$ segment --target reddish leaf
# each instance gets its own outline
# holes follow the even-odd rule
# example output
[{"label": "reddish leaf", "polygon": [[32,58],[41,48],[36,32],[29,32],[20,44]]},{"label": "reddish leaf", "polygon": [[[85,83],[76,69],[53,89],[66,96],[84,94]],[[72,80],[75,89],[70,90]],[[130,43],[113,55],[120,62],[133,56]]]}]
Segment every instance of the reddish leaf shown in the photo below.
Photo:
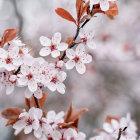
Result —
[{"label": "reddish leaf", "polygon": [[35,98],[36,97],[32,96],[30,102],[30,106],[33,107],[37,108],[37,104],[36,103]]},{"label": "reddish leaf", "polygon": [[83,113],[88,111],[88,109],[87,108],[83,108],[78,110],[73,110],[73,107],[72,102],[68,111],[65,115],[65,117],[64,115],[65,121],[66,123],[70,122],[74,122],[76,127],[77,126],[79,125],[77,124],[80,117]]},{"label": "reddish leaf", "polygon": [[75,123],[73,122],[70,122],[66,123],[60,123],[57,125],[63,128],[66,128],[72,125],[73,124]]},{"label": "reddish leaf", "polygon": [[5,30],[5,31],[2,38],[1,43],[1,47],[3,47],[6,42],[7,44],[7,42],[12,40],[16,37],[19,30],[17,29],[9,29]]},{"label": "reddish leaf", "polygon": [[81,13],[81,17],[85,14],[88,9],[89,5],[89,0],[85,5]]},{"label": "reddish leaf", "polygon": [[1,113],[3,118],[8,119],[16,119],[19,115],[20,114],[23,112],[23,109],[19,108],[10,108],[3,110],[2,113]]},{"label": "reddish leaf", "polygon": [[30,103],[30,99],[26,98],[25,99],[25,103],[27,108],[30,109],[31,108]]},{"label": "reddish leaf", "polygon": [[13,125],[19,120],[18,117],[14,119],[9,119],[6,124],[6,126]]},{"label": "reddish leaf", "polygon": [[62,8],[58,8],[55,10],[58,15],[65,19],[75,23],[76,25],[76,21],[75,20],[69,12]]},{"label": "reddish leaf", "polygon": [[47,97],[47,94],[45,93],[43,93],[43,97],[40,99],[39,100],[40,107],[42,108],[44,104]]},{"label": "reddish leaf", "polygon": [[108,11],[105,12],[106,15],[112,19],[114,19],[114,16],[118,15],[119,11],[118,13],[118,7],[116,3],[114,2],[108,2],[110,3],[110,7]]},{"label": "reddish leaf", "polygon": [[107,116],[106,121],[106,122],[110,123],[112,119],[117,120],[119,123],[120,119],[118,117],[112,116]]},{"label": "reddish leaf", "polygon": [[74,38],[75,37],[68,37],[66,41],[67,44],[69,45],[73,42]]}]

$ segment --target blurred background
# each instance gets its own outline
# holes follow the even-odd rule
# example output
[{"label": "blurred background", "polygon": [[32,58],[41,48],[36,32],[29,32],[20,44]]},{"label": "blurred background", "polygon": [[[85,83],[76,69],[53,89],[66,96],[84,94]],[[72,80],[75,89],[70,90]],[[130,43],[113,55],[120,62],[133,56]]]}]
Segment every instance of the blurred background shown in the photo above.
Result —
[{"label": "blurred background", "polygon": [[[93,62],[87,66],[87,73],[83,75],[78,75],[75,69],[68,72],[68,76],[65,82],[67,88],[66,90],[66,94],[62,96],[58,93],[51,93],[48,89],[47,92],[48,96],[45,105],[46,110],[54,109],[57,113],[62,110],[67,111],[67,110],[72,100],[76,109],[86,107],[90,110],[81,117],[79,126],[81,131],[85,132],[88,138],[96,134],[92,131],[96,128],[102,128],[102,125],[107,115],[114,115],[120,117],[125,116],[127,112],[131,112],[132,118],[136,121],[139,128],[138,133],[140,136],[140,0],[121,0],[117,1],[119,8],[119,15],[113,20],[108,19],[106,16],[101,14],[91,20],[84,28],[88,31],[93,31],[95,35],[95,41],[98,49],[91,51],[89,50],[93,57]],[[32,48],[32,53],[35,57],[39,56],[39,51],[41,47],[39,41],[39,37],[42,35],[50,37],[57,31],[61,32],[63,37],[63,41],[65,41],[67,37],[75,35],[75,30],[76,28],[74,24],[63,19],[56,15],[55,10],[57,8],[64,8],[71,12],[76,18],[75,5],[75,0],[4,0],[0,0],[0,34],[1,36],[6,28],[19,28],[20,30],[19,35],[25,44]],[[8,107],[15,106],[25,107],[24,100],[24,89],[19,89],[17,88],[13,94],[9,96],[5,95],[5,90],[0,95],[0,111]],[[15,137],[13,134],[13,129],[10,127],[4,127],[5,121],[0,117],[0,140],[32,140],[31,136]],[[48,57],[45,58],[47,61]]]}]

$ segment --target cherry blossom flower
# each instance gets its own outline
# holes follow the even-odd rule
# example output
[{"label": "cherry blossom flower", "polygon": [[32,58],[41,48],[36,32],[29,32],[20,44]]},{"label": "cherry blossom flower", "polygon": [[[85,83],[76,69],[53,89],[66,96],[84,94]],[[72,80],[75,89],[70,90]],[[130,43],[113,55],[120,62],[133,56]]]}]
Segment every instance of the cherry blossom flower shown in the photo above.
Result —
[{"label": "cherry blossom flower", "polygon": [[40,66],[38,62],[36,62],[30,67],[26,65],[22,65],[21,68],[21,74],[18,74],[19,78],[18,79],[18,83],[20,86],[24,86],[28,85],[28,87],[31,92],[35,92],[37,89],[37,84],[39,81]]},{"label": "cherry blossom flower", "polygon": [[87,32],[83,29],[82,29],[79,34],[80,38],[80,40],[84,43],[91,49],[96,49],[96,45],[94,41],[94,34],[91,32]]},{"label": "cherry blossom flower", "polygon": [[13,126],[13,127],[15,130],[15,135],[16,135],[21,131],[24,129],[24,133],[27,134],[31,133],[33,129],[34,130],[37,130],[39,127],[39,119],[41,119],[42,115],[42,111],[41,109],[32,107],[29,111],[30,112],[24,112],[19,115],[19,119]]},{"label": "cherry blossom flower", "polygon": [[92,8],[92,5],[96,4],[100,4],[100,6],[102,10],[102,11],[106,11],[109,10],[109,1],[117,1],[115,0],[90,0],[90,4]]},{"label": "cherry blossom flower", "polygon": [[63,81],[66,79],[66,75],[67,76],[65,72],[61,71],[58,72],[57,70],[54,76],[53,76],[51,80],[48,84],[47,86],[50,90],[54,92],[55,91],[57,90],[59,93],[64,94],[65,92],[65,88],[66,88],[64,84],[63,85]]},{"label": "cherry blossom flower", "polygon": [[17,68],[15,65],[16,65],[16,61],[15,63],[14,60],[18,55],[19,51],[19,49],[16,45],[15,47],[9,47],[8,50],[6,50],[2,48],[0,48],[0,68],[4,68],[9,71],[11,71]]},{"label": "cherry blossom flower", "polygon": [[36,91],[35,92],[31,92],[28,88],[26,88],[25,93],[25,97],[27,98],[31,98],[32,94],[33,95],[37,98],[39,99],[42,98],[42,89],[38,86]]},{"label": "cherry blossom flower", "polygon": [[88,54],[86,54],[85,49],[85,47],[84,46],[80,44],[80,45],[77,46],[76,51],[75,51],[72,49],[67,49],[66,51],[66,55],[70,60],[69,59],[66,63],[66,68],[69,69],[74,69],[72,68],[76,67],[76,70],[79,72],[77,73],[84,74],[86,70],[86,66],[85,65],[86,63],[90,63],[92,60],[92,56]]},{"label": "cherry blossom flower", "polygon": [[47,114],[47,118],[46,116],[47,122],[47,123],[51,125],[53,127],[51,128],[56,128],[58,123],[63,123],[64,121],[64,117],[63,119],[64,115],[64,112],[62,111],[57,114],[56,113],[56,112],[52,110],[53,111],[49,111]]},{"label": "cherry blossom flower", "polygon": [[58,32],[54,34],[51,41],[49,38],[42,36],[40,38],[40,42],[42,46],[44,46],[40,51],[40,55],[43,56],[48,56],[49,54],[53,55],[51,56],[55,58],[58,57],[60,55],[60,51],[64,51],[68,48],[68,44],[63,42],[61,44],[61,33]]},{"label": "cherry blossom flower", "polygon": [[131,118],[131,116],[129,112],[126,117],[122,117],[120,120],[120,127],[123,128],[127,127],[127,128],[122,134],[121,140],[122,139],[123,140],[124,137],[131,137],[136,138],[137,136],[137,128],[136,124]]},{"label": "cherry blossom flower", "polygon": [[6,93],[7,95],[11,94],[14,90],[15,85],[17,77],[16,75],[13,75],[7,72],[1,72],[0,75],[0,87],[1,85],[0,89],[2,90],[4,87],[6,89]]},{"label": "cherry blossom flower", "polygon": [[67,131],[64,132],[63,138],[67,140],[67,139],[70,140],[70,139],[77,140],[85,140],[86,136],[85,134],[81,132],[77,133],[75,129],[69,128],[65,130]]},{"label": "cherry blossom flower", "polygon": [[103,126],[104,130],[108,133],[112,133],[111,134],[115,132],[115,133],[119,132],[120,126],[119,122],[117,120],[113,119],[112,119],[110,123],[106,122],[103,124]]}]

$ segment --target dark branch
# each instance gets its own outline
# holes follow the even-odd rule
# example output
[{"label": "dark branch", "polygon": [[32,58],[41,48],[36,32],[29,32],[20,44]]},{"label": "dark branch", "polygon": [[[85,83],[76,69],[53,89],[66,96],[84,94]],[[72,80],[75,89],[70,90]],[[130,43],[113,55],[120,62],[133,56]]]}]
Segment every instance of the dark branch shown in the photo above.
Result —
[{"label": "dark branch", "polygon": [[33,95],[37,108],[40,108],[40,106],[37,98]]},{"label": "dark branch", "polygon": [[122,134],[127,128],[126,126],[122,131],[120,128],[117,140],[120,140]]}]

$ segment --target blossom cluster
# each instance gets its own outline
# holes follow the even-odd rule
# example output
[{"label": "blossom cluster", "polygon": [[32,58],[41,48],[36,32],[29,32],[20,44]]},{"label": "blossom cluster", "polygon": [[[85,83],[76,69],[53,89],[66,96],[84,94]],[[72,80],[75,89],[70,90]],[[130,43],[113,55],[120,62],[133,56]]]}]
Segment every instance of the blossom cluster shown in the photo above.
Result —
[{"label": "blossom cluster", "polygon": [[123,117],[120,119],[113,117],[109,119],[106,120],[108,121],[103,124],[103,129],[100,133],[100,136],[97,136],[90,139],[91,140],[117,140],[117,139],[119,135],[119,133],[121,133],[120,136],[121,134],[120,140],[136,140],[138,136],[137,135],[137,128],[136,124],[131,118],[130,114],[128,113],[126,117]]},{"label": "blossom cluster", "polygon": [[[81,74],[85,73],[86,69],[85,63],[89,63],[92,61],[92,57],[88,54],[86,53],[85,44],[89,39],[87,38],[90,38],[91,43],[93,38],[84,36],[85,37],[81,36],[85,41],[80,43],[75,50],[68,48],[68,44],[63,42],[61,44],[61,33],[56,32],[53,36],[51,41],[48,37],[41,36],[40,38],[40,42],[43,47],[42,48],[39,53],[42,57],[49,55],[50,53],[53,58],[57,58],[60,57],[60,51],[66,51],[66,57],[68,58],[67,61],[57,59],[56,62],[52,63],[47,62],[44,58],[40,57],[36,58],[32,57],[28,48],[17,38],[12,40],[5,44],[3,48],[0,48],[0,67],[1,71],[0,74],[1,90],[4,86],[7,94],[11,94],[14,90],[15,85],[19,87],[23,87],[27,86],[28,87],[25,91],[25,98],[29,98],[33,95],[38,99],[42,98],[43,88],[46,87],[52,91],[54,91],[53,92],[57,90],[59,93],[64,94],[66,88],[63,82],[66,78],[67,76],[66,72],[65,72],[61,70],[64,66],[67,69],[73,69],[75,66],[77,71]],[[86,46],[90,46],[92,45],[88,45]]]},{"label": "blossom cluster", "polygon": [[46,117],[43,116],[43,113],[41,109],[32,107],[28,112],[24,111],[24,112],[20,114],[18,119],[19,119],[13,126],[13,127],[15,130],[15,134],[17,135],[20,131],[24,130],[25,135],[26,134],[30,134],[29,133],[33,132],[34,136],[39,139],[41,140],[45,140],[49,139],[58,140],[64,139],[65,140],[72,140],[70,139],[77,140],[85,140],[85,134],[81,132],[77,132],[74,128],[62,128],[59,124],[64,122],[64,112],[62,111],[56,114],[55,111],[52,110],[47,113]]}]

